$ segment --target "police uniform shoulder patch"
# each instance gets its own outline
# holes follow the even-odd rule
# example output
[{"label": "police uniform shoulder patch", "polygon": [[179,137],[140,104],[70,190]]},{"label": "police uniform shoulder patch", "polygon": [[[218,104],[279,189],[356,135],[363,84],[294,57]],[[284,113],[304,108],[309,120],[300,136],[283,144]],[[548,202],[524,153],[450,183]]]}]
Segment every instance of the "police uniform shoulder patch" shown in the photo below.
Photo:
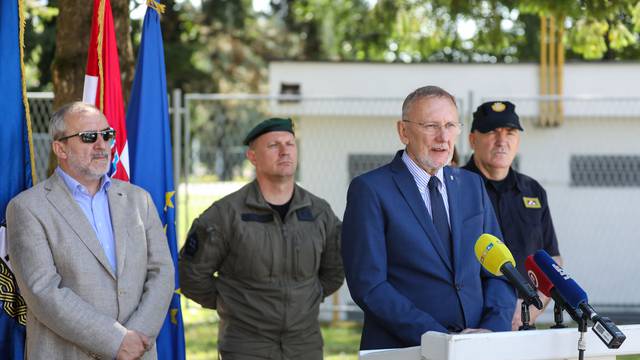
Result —
[{"label": "police uniform shoulder patch", "polygon": [[537,209],[541,208],[541,204],[539,199],[536,197],[523,197],[524,206],[527,208],[536,209]]}]

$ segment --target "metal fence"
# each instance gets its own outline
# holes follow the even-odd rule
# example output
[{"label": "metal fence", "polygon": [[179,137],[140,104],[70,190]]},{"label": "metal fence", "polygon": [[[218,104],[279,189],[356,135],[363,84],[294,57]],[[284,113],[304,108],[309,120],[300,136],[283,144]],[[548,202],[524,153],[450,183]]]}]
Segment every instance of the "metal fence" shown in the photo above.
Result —
[{"label": "metal fence", "polygon": [[[640,203],[640,142],[636,139],[640,133],[640,98],[566,97],[513,97],[488,94],[472,94],[457,101],[464,129],[457,146],[463,160],[471,154],[467,139],[473,109],[479,104],[473,99],[488,100],[501,99],[514,101],[525,127],[517,160],[519,170],[537,179],[547,190],[553,219],[567,270],[589,293],[590,301],[613,312],[640,312],[640,288],[630,286],[631,276],[640,270],[636,255],[640,250],[640,222],[638,218]],[[254,124],[269,116],[286,116],[294,119],[299,150],[299,166],[297,178],[301,185],[328,201],[338,216],[343,216],[347,186],[354,175],[385,163],[402,146],[396,134],[395,123],[400,115],[402,98],[355,98],[198,94],[183,94],[174,90],[172,97],[174,140],[174,156],[179,202],[178,227],[181,236],[193,218],[217,199],[234,190],[253,177],[253,170],[244,159],[245,148],[240,145],[243,137]],[[49,145],[46,135],[46,121],[51,111],[51,95],[29,94],[36,150],[36,165],[39,178],[43,178],[49,154]],[[344,287],[333,305],[323,303],[323,310],[339,309],[343,317],[359,316]]]}]

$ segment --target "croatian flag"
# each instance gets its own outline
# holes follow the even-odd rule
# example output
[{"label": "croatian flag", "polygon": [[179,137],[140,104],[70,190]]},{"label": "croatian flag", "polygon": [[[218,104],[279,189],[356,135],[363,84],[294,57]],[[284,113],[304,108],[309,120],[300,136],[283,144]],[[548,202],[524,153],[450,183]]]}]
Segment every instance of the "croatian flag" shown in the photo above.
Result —
[{"label": "croatian flag", "polygon": [[129,161],[126,126],[125,122],[124,105],[122,97],[120,71],[112,13],[109,0],[94,0],[94,4],[91,36],[89,48],[83,95],[83,102],[93,104],[103,112],[110,126],[116,130],[116,138],[112,148],[112,159],[111,177],[125,181],[129,181]]}]

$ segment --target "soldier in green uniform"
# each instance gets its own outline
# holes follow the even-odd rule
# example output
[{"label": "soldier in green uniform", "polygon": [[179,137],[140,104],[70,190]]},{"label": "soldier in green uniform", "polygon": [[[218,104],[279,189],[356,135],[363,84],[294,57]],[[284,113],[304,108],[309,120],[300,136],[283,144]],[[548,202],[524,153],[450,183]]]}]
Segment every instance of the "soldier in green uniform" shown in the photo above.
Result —
[{"label": "soldier in green uniform", "polygon": [[245,155],[256,168],[256,179],[239,190],[214,203],[194,221],[180,255],[178,266],[182,293],[207,308],[216,309],[220,318],[218,349],[222,359],[323,359],[322,342],[318,319],[319,304],[326,297],[340,288],[344,278],[340,249],[341,224],[327,202],[295,184],[294,177],[297,165],[297,150],[292,121],[288,119],[273,118],[263,121],[250,131],[244,142],[249,147]]},{"label": "soldier in green uniform", "polygon": [[[546,191],[536,180],[513,169],[512,164],[519,148],[521,127],[519,118],[515,111],[515,105],[507,101],[492,101],[480,105],[474,113],[469,141],[474,154],[463,168],[477,173],[483,178],[487,192],[494,208],[505,242],[514,256],[517,269],[523,276],[527,277],[524,265],[526,257],[543,248],[548,253],[561,265],[561,260],[556,236],[548,204]],[[517,302],[511,329],[516,330],[521,326],[521,298]],[[535,322],[541,311],[530,305],[531,323]],[[539,294],[545,306],[549,303],[549,298]]]}]

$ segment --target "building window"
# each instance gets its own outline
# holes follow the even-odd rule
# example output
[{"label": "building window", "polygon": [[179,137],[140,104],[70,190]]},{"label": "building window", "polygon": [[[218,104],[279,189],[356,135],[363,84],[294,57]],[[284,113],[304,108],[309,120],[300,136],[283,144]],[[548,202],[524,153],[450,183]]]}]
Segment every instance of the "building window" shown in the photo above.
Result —
[{"label": "building window", "polygon": [[348,158],[348,163],[349,179],[352,179],[359,175],[384,165],[390,162],[393,158],[393,154],[388,155],[382,154],[350,154]]},{"label": "building window", "polygon": [[570,160],[571,182],[571,186],[578,187],[594,186],[599,187],[640,187],[640,156],[634,155],[572,155]]},{"label": "building window", "polygon": [[[301,96],[301,85],[298,83],[280,83],[280,93],[283,97],[279,98],[279,103],[296,103],[300,102],[299,96]],[[287,99],[286,96],[294,97]]]}]

